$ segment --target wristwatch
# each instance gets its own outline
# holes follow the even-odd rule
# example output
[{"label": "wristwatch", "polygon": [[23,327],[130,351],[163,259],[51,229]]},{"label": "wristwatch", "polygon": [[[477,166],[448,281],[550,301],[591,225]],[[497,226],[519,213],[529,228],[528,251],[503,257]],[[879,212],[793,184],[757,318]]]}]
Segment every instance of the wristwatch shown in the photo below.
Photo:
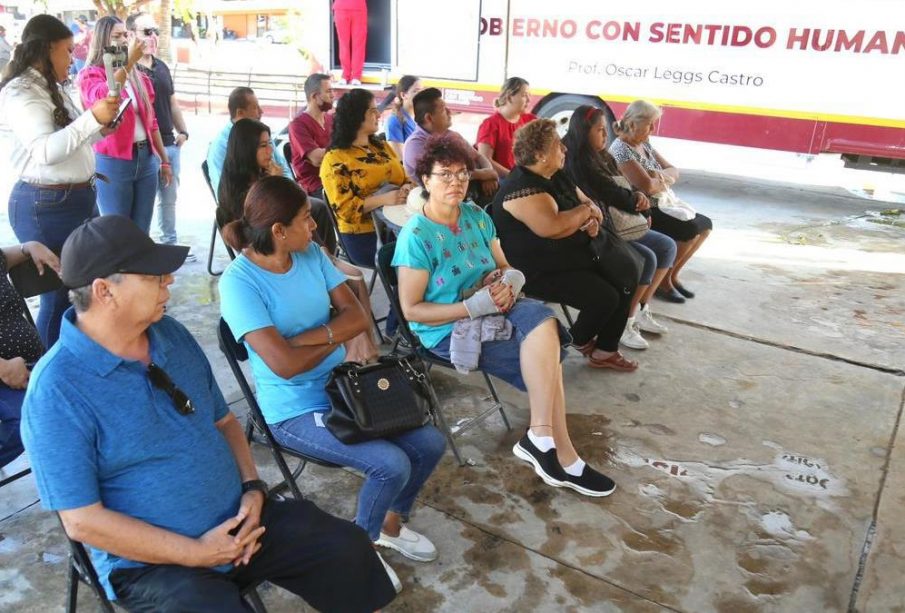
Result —
[{"label": "wristwatch", "polygon": [[189,133],[185,131],[179,131],[178,134],[185,136],[186,140],[190,139],[189,138]]},{"label": "wristwatch", "polygon": [[265,499],[267,498],[269,488],[265,481],[258,479],[242,482],[242,495],[250,491],[259,491],[263,494]]}]

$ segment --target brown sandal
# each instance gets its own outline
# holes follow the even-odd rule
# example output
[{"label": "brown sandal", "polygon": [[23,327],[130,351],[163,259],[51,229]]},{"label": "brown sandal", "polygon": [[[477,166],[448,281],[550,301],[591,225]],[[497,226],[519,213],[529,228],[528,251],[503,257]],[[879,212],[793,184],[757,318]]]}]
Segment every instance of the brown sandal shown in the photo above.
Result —
[{"label": "brown sandal", "polygon": [[591,367],[605,369],[611,369],[622,372],[634,372],[639,366],[638,362],[626,358],[618,351],[611,356],[604,360],[597,359],[588,354],[589,363]]}]

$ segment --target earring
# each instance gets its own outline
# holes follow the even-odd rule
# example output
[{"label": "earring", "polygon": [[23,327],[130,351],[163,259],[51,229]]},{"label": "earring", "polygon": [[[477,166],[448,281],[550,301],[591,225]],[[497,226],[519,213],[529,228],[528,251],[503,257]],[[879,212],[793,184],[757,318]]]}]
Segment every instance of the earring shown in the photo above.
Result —
[{"label": "earring", "polygon": [[287,237],[284,233],[281,237],[281,239],[285,240]]}]

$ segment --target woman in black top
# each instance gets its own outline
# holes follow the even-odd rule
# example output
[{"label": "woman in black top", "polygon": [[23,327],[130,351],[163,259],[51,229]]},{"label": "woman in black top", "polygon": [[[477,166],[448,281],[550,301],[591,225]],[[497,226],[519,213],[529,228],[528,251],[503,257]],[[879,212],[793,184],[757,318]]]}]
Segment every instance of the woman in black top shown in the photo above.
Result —
[{"label": "woman in black top", "polygon": [[581,192],[562,170],[565,158],[565,149],[556,132],[556,125],[552,120],[540,119],[527,124],[516,132],[514,148],[516,166],[498,192],[492,206],[494,222],[509,262],[526,275],[525,292],[543,300],[564,303],[580,310],[571,332],[575,344],[588,359],[591,366],[629,372],[637,369],[638,363],[625,358],[617,349],[626,322],[635,286],[618,288],[608,281],[593,257],[591,242],[602,230],[603,212]]},{"label": "woman in black top", "polygon": [[0,249],[0,468],[11,462],[23,452],[19,431],[21,407],[30,375],[30,368],[45,351],[37,331],[24,317],[20,298],[8,280],[9,269],[32,258],[40,272],[48,267],[59,273],[59,258],[41,243],[32,241],[23,244]]}]

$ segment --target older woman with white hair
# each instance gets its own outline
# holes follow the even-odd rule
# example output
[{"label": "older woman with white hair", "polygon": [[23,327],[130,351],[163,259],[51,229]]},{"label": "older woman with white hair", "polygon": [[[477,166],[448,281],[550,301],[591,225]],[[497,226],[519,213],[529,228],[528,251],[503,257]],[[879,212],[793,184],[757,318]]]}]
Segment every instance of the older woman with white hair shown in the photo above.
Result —
[{"label": "older woman with white hair", "polygon": [[[679,177],[679,171],[657,152],[649,142],[649,137],[662,114],[661,109],[646,100],[636,100],[628,106],[622,118],[613,124],[617,137],[610,146],[609,151],[615,159],[621,173],[627,178],[634,188],[656,199],[662,200],[665,194],[671,194],[671,187]],[[672,302],[684,302],[686,298],[693,298],[695,294],[679,282],[679,273],[707,238],[713,227],[711,219],[688,209],[685,220],[666,213],[663,201],[651,207],[652,229],[667,235],[677,242],[677,251],[675,262],[657,292],[658,296]]]}]

